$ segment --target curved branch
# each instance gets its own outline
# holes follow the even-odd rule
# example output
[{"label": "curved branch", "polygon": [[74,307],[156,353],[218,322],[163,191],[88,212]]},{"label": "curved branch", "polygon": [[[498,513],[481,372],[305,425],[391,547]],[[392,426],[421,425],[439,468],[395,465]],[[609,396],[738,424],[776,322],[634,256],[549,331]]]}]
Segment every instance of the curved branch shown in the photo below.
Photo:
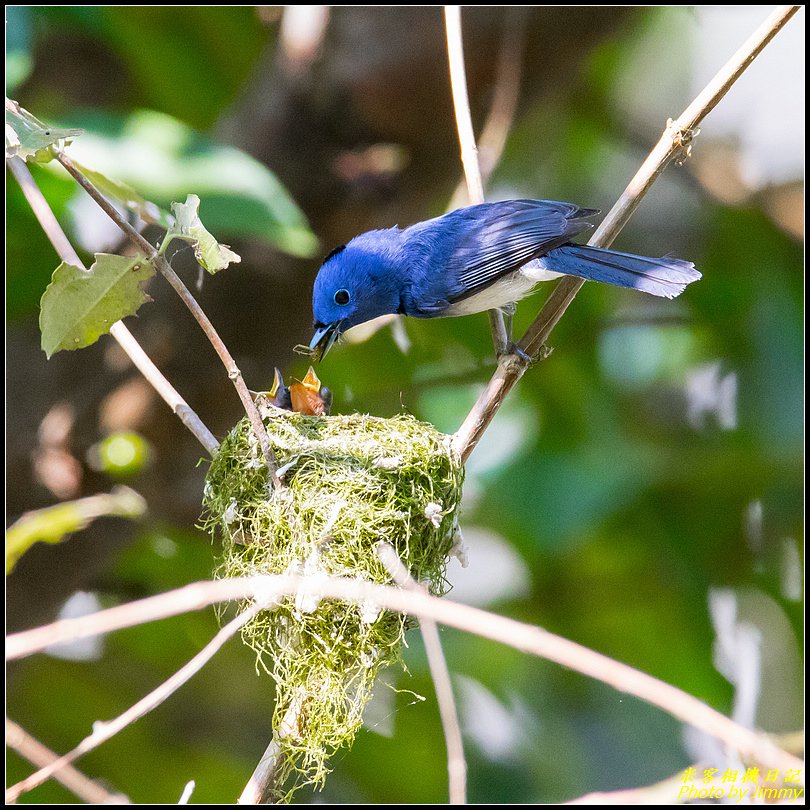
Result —
[{"label": "curved branch", "polygon": [[6,659],[16,659],[42,650],[51,644],[84,638],[207,607],[221,602],[254,599],[263,604],[284,596],[298,595],[316,599],[339,599],[360,603],[368,600],[387,609],[448,625],[547,659],[613,687],[659,708],[676,718],[724,742],[743,757],[769,768],[803,770],[803,761],[781,749],[766,735],[741,726],[688,693],[636,669],[541,628],[428,594],[346,578],[320,577],[314,582],[306,577],[289,575],[266,575],[194,583],[179,589],[79,618],[62,620],[49,625],[9,636],[6,645]]}]

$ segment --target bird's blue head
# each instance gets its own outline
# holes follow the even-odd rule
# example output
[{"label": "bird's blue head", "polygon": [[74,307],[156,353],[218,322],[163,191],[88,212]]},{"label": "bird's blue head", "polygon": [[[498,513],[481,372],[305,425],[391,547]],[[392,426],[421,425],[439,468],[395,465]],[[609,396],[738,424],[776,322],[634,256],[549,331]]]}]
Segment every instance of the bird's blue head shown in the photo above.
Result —
[{"label": "bird's blue head", "polygon": [[403,277],[396,260],[399,229],[369,232],[332,251],[326,258],[315,280],[313,292],[314,334],[309,347],[318,359],[322,359],[340,335],[347,329],[382,315],[395,313],[399,310],[403,288]]}]

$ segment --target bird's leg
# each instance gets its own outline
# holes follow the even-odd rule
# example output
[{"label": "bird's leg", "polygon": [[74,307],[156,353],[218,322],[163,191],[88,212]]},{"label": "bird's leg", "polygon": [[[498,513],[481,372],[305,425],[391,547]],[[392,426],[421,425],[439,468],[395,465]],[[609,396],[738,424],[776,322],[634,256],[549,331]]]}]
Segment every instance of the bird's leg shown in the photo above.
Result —
[{"label": "bird's leg", "polygon": [[516,311],[516,303],[513,302],[501,307],[499,311],[503,312],[506,335],[505,343],[498,347],[498,356],[509,355],[516,355],[520,357],[528,363],[531,362],[531,358],[523,351],[513,339],[513,318]]},{"label": "bird's leg", "polygon": [[498,309],[493,309],[488,311],[488,315],[496,354],[498,358],[507,351],[509,340],[509,336],[502,310]]},{"label": "bird's leg", "polygon": [[516,303],[512,302],[501,307],[500,310],[503,314],[504,318],[506,333],[506,348],[512,344],[512,336],[513,318],[516,311]]}]

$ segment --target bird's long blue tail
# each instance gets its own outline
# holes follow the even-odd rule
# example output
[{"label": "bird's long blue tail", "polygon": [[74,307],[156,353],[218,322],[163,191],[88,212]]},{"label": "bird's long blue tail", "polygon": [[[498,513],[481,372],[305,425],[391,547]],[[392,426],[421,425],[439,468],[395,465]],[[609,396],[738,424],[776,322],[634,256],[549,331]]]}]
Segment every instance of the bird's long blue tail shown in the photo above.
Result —
[{"label": "bird's long blue tail", "polygon": [[587,279],[635,289],[660,297],[673,298],[681,294],[687,285],[701,278],[701,274],[691,262],[672,257],[653,258],[583,245],[568,244],[552,250],[542,260],[548,270]]}]

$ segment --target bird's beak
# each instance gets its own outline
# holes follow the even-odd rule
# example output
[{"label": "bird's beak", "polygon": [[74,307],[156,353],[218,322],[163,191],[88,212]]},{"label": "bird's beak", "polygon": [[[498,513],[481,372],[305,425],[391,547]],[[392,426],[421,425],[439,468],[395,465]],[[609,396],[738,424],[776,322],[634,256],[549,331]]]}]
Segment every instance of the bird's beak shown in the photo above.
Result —
[{"label": "bird's beak", "polygon": [[274,376],[274,380],[272,385],[268,393],[269,398],[274,398],[280,390],[284,387],[283,378],[278,368],[275,368]]},{"label": "bird's beak", "polygon": [[302,381],[303,386],[317,394],[321,388],[321,383],[313,367],[310,366],[307,373]]},{"label": "bird's beak", "polygon": [[323,359],[340,334],[339,327],[343,321],[336,321],[327,325],[317,328],[309,346],[313,356],[319,361]]}]

